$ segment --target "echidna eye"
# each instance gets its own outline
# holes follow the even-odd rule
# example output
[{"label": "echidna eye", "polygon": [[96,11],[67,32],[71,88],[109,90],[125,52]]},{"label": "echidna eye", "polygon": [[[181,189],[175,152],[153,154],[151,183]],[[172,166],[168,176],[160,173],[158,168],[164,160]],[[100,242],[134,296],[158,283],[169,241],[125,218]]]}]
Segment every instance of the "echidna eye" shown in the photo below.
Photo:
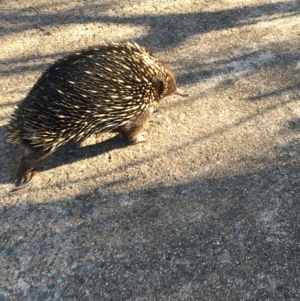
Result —
[{"label": "echidna eye", "polygon": [[163,92],[164,88],[164,82],[160,79],[156,78],[153,83],[155,89],[158,93],[160,96]]}]

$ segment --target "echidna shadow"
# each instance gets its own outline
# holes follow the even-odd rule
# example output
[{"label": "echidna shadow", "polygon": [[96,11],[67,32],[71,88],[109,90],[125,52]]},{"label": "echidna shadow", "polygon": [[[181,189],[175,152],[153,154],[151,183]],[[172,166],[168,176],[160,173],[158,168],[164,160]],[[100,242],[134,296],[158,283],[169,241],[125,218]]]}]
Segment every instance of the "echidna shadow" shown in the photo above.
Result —
[{"label": "echidna shadow", "polygon": [[177,87],[175,76],[171,68],[157,59],[145,48],[132,43],[120,44],[103,45],[73,53],[57,61],[42,74],[27,96],[19,103],[10,120],[8,141],[14,144],[21,144],[23,148],[23,153],[17,166],[15,180],[16,190],[28,185],[36,173],[35,165],[62,146],[71,142],[79,142],[94,134],[98,134],[106,132],[114,132],[133,143],[144,141],[143,132],[148,122],[150,115],[164,97],[174,94],[188,95]]},{"label": "echidna shadow", "polygon": [[39,171],[44,171],[56,168],[60,166],[69,164],[83,160],[99,156],[109,152],[113,150],[118,149],[127,148],[131,143],[122,138],[118,135],[112,137],[97,143],[89,145],[82,146],[77,143],[71,142],[68,143],[59,148],[56,152],[52,154],[48,157],[44,159],[43,165],[39,167]]}]

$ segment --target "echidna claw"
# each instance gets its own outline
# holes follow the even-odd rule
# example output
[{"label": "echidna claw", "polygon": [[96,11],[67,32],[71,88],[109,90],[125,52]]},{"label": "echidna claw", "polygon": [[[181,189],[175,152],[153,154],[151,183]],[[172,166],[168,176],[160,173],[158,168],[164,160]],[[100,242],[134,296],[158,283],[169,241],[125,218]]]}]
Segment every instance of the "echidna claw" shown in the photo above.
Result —
[{"label": "echidna claw", "polygon": [[24,188],[30,184],[33,180],[33,176],[29,177],[31,178],[28,177],[24,179],[24,177],[21,179],[19,180],[18,178],[15,182],[15,186],[12,190],[11,192],[13,192]]}]

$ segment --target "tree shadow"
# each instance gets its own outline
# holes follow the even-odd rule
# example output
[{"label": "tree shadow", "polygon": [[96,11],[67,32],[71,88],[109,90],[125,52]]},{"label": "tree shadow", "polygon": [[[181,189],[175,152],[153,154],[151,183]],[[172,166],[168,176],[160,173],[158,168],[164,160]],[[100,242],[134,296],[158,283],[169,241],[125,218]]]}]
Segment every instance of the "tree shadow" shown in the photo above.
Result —
[{"label": "tree shadow", "polygon": [[300,130],[300,118],[295,118],[297,119],[294,119],[290,121],[287,122],[287,124],[289,128],[290,129],[295,132],[299,132]]},{"label": "tree shadow", "polygon": [[[63,199],[57,202],[30,203],[0,208],[2,231],[0,235],[0,250],[3,260],[0,271],[4,284],[2,294],[24,294],[28,298],[48,294],[48,299],[58,294],[63,299],[83,300],[87,290],[90,299],[123,300],[150,298],[150,300],[172,298],[178,300],[198,299],[205,300],[222,298],[242,300],[250,294],[254,300],[296,298],[299,288],[297,275],[300,271],[298,259],[300,226],[299,221],[300,170],[298,164],[278,164],[276,159],[263,171],[219,178],[195,179],[189,183],[145,189],[106,195],[105,188],[69,199]],[[18,288],[15,284],[15,268],[18,272],[18,279],[22,278],[28,285]],[[48,286],[34,286],[34,279],[39,279],[42,275]],[[238,279],[240,284],[232,291],[232,283]],[[262,161],[266,158],[256,158]]]},{"label": "tree shadow", "polygon": [[[100,22],[108,24],[141,25],[149,29],[148,33],[141,37],[135,39],[136,42],[151,48],[154,51],[159,51],[170,48],[176,47],[187,39],[195,35],[221,29],[236,27],[248,24],[254,24],[262,20],[269,21],[274,19],[294,16],[300,14],[300,4],[296,2],[277,2],[279,3],[266,4],[254,6],[243,6],[245,7],[212,12],[202,12],[182,14],[146,15],[135,17],[108,17],[106,11],[110,8],[110,4],[99,5],[98,3],[92,4],[88,3],[83,7],[76,7],[59,12],[41,13],[47,6],[34,6],[22,9],[4,9],[0,10],[0,18],[5,25],[0,26],[0,36],[4,37],[6,35],[22,32],[31,29],[37,29],[49,26],[61,25],[82,24],[94,22]],[[18,64],[16,68],[7,68],[0,75],[11,75],[21,71],[33,70],[37,71],[44,70],[45,64],[39,63],[35,63],[33,68],[26,66],[29,62],[35,59],[40,60],[49,56],[39,56],[31,57],[24,59],[13,59],[9,62],[0,62],[0,64]],[[49,55],[54,58],[64,53]],[[96,14],[90,15],[91,10]],[[51,4],[55,7],[55,3]]]},{"label": "tree shadow", "polygon": [[[111,6],[110,4],[86,3],[82,6],[78,6],[58,12],[53,11],[47,14],[42,11],[46,8],[57,5],[55,2],[50,5],[37,5],[22,9],[4,9],[0,10],[0,16],[6,26],[0,27],[0,31],[3,36],[9,33],[21,32],[29,29],[55,25],[56,24],[62,25],[81,24],[92,22],[98,22],[122,24],[143,25],[150,28],[150,33],[141,40],[144,42],[150,40],[156,44],[161,49],[168,47],[174,47],[192,35],[248,24],[254,24],[261,21],[262,17],[266,21],[298,15],[300,12],[300,6],[298,2],[283,1],[281,2],[264,4],[253,6],[246,6],[226,10],[210,12],[202,12],[183,14],[148,15],[133,17],[111,17],[107,16],[107,11]],[[17,17],[18,23],[15,22]],[[94,15],[90,14],[94,11]]]},{"label": "tree shadow", "polygon": [[[269,97],[275,96],[279,96],[285,93],[290,92],[296,92],[300,91],[300,83],[295,83],[297,84],[289,85],[288,85],[282,88],[279,88],[270,92],[265,93],[261,93],[257,95],[249,97],[248,100],[253,101],[265,99]],[[298,98],[300,98],[299,92],[298,94]]]}]

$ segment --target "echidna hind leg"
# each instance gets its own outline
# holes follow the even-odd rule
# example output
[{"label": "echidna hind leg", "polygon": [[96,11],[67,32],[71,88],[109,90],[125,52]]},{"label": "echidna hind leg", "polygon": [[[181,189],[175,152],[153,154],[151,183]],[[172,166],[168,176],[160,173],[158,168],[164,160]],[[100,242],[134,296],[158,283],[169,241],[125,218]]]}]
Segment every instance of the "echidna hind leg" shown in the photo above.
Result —
[{"label": "echidna hind leg", "polygon": [[20,189],[25,187],[31,182],[33,178],[37,173],[35,169],[36,166],[39,161],[49,155],[50,151],[45,151],[40,148],[34,148],[30,146],[26,145],[25,145],[23,150],[23,154],[19,162],[16,170],[15,183],[16,188],[14,190]]},{"label": "echidna hind leg", "polygon": [[134,143],[143,142],[147,140],[142,136],[148,133],[144,131],[148,123],[149,116],[148,114],[139,117],[133,121],[118,129],[117,130],[121,136]]}]

